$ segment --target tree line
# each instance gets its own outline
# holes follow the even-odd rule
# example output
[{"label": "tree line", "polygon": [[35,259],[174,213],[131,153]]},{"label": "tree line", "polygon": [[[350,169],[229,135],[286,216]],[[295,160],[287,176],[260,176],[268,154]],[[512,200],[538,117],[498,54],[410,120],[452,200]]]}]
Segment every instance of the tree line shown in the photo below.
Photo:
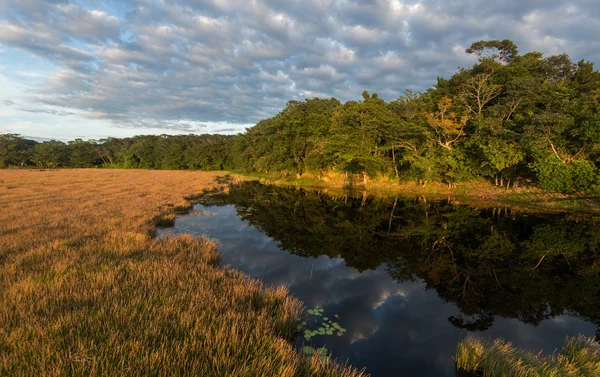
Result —
[{"label": "tree line", "polygon": [[53,141],[39,143],[11,134],[0,135],[0,167],[18,166],[61,167],[102,167],[164,169],[231,170],[301,176],[310,174],[320,176],[332,172],[359,176],[366,180],[376,177],[385,177],[401,181],[415,180],[423,184],[434,181],[451,184],[482,178],[504,187],[534,184],[549,190],[589,192],[600,189],[600,113],[600,74],[589,61],[572,62],[566,54],[544,57],[540,52],[530,52],[520,55],[513,41],[478,41],[465,51],[477,57],[477,62],[471,68],[461,68],[449,79],[438,77],[436,85],[423,93],[408,92],[388,103],[375,93],[364,92],[361,100],[342,102],[334,98],[292,101],[277,115],[259,122],[244,133],[232,136],[217,135],[139,136],[131,138],[63,142]]}]

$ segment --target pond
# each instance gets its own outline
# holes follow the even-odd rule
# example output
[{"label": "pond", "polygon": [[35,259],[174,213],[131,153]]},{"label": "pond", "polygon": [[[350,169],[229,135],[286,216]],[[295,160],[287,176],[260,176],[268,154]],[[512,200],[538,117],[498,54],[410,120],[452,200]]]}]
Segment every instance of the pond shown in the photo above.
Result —
[{"label": "pond", "polygon": [[458,341],[469,334],[483,337],[502,337],[517,346],[536,351],[551,352],[562,345],[565,337],[580,334],[599,338],[600,312],[600,231],[598,223],[560,214],[546,215],[521,213],[507,208],[477,209],[449,200],[434,201],[423,198],[384,198],[344,195],[331,196],[319,191],[291,189],[249,182],[230,187],[229,194],[206,197],[190,214],[177,218],[173,229],[160,229],[159,233],[188,233],[218,239],[222,262],[274,286],[288,286],[291,293],[305,303],[310,313],[295,342],[299,350],[305,346],[324,347],[339,361],[363,368],[374,377],[395,375],[418,376],[456,376],[453,359]]}]

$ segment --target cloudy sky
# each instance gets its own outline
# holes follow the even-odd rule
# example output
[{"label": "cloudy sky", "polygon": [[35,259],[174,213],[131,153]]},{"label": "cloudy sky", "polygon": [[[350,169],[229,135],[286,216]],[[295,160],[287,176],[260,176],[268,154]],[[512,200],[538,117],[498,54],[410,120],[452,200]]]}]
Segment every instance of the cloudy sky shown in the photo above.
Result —
[{"label": "cloudy sky", "polygon": [[469,66],[475,60],[463,52],[472,42],[484,39],[513,39],[522,52],[534,50],[548,54],[567,53],[575,60],[583,59],[600,62],[600,8],[595,0],[422,0],[288,0],[0,0],[0,133],[9,132],[44,138],[70,139],[157,133],[236,133],[281,110],[288,100],[334,96],[344,101],[359,98],[363,90],[375,91],[388,101],[396,98],[407,89],[422,91],[435,84],[436,76],[449,76],[460,66]]}]

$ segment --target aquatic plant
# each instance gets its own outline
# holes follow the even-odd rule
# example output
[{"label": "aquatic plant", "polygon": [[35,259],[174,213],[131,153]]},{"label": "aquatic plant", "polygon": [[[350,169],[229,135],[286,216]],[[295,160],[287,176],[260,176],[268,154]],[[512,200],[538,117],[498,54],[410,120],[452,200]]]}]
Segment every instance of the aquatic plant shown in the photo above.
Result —
[{"label": "aquatic plant", "polygon": [[[305,340],[309,341],[313,337],[317,336],[332,335],[342,336],[347,331],[345,328],[341,327],[339,323],[333,321],[327,317],[324,316],[324,309],[320,308],[316,308],[312,309],[308,309],[307,312],[309,317],[308,319],[311,323],[310,328],[307,321],[301,323],[297,328],[300,331],[306,327],[303,332]],[[339,314],[335,314],[335,318],[339,318]]]}]

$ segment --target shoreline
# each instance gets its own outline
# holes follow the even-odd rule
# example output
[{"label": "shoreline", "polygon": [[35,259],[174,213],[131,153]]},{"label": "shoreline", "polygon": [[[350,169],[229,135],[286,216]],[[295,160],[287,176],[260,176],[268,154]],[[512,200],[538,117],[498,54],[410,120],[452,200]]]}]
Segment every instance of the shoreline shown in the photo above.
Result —
[{"label": "shoreline", "polygon": [[451,199],[457,203],[467,204],[477,208],[508,207],[529,212],[565,213],[587,215],[600,215],[600,196],[568,194],[546,191],[534,187],[502,188],[493,185],[486,181],[466,182],[452,187],[434,182],[425,186],[412,182],[397,183],[392,181],[374,180],[370,181],[365,185],[350,185],[342,180],[322,179],[313,177],[287,178],[281,178],[274,174],[269,175],[234,172],[228,172],[234,179],[259,182],[265,184],[314,190],[320,190],[335,195],[347,195],[356,196],[363,195],[379,197],[398,197],[415,198],[422,197],[432,200]]}]

